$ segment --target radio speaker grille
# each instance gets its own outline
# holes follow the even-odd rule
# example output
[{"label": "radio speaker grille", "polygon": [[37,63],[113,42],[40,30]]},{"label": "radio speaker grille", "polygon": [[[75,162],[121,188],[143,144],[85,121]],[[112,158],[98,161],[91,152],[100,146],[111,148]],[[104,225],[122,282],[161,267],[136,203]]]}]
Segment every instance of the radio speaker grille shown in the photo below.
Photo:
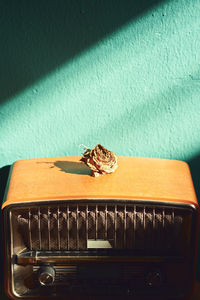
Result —
[{"label": "radio speaker grille", "polygon": [[95,241],[102,240],[107,241],[111,248],[116,249],[148,250],[162,250],[173,249],[173,251],[180,251],[186,244],[186,239],[185,231],[187,225],[187,231],[190,232],[191,226],[190,218],[192,214],[191,210],[177,207],[167,206],[162,206],[123,204],[100,204],[96,205],[91,203],[85,204],[69,204],[64,203],[54,206],[41,205],[37,207],[18,209],[13,210],[14,221],[18,231],[22,237],[24,244],[28,250],[43,250],[47,251],[62,250],[88,250],[88,241]]}]

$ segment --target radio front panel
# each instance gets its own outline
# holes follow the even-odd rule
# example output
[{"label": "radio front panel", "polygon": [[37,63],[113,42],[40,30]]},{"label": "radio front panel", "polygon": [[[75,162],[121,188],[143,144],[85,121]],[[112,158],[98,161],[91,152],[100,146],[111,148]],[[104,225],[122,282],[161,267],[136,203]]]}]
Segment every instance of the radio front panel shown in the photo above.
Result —
[{"label": "radio front panel", "polygon": [[196,210],[192,205],[168,204],[155,201],[121,201],[97,199],[93,200],[82,199],[74,201],[70,200],[43,202],[36,202],[32,205],[27,204],[19,208],[16,204],[6,210],[10,226],[8,240],[10,247],[9,271],[12,279],[12,287],[13,293],[25,300],[37,294],[54,298],[62,295],[64,291],[71,295],[96,295],[125,296],[133,294],[139,296],[151,295],[159,298],[165,289],[165,295],[172,294],[176,297],[180,297],[186,292],[183,288],[185,282],[187,287],[190,279],[192,262],[194,255],[194,246],[196,219]]}]

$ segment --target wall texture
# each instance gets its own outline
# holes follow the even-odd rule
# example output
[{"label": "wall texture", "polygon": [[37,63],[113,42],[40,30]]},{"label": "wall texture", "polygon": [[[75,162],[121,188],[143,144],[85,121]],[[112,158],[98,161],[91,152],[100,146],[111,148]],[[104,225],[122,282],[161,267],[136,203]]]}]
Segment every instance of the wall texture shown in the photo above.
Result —
[{"label": "wall texture", "polygon": [[196,186],[199,187],[200,145],[200,5],[199,0],[146,1],[117,0],[42,1],[6,1],[0,2],[0,158],[0,167],[12,164],[15,160],[36,157],[49,156],[80,155],[82,151],[78,145],[83,144],[91,147],[99,143],[121,155],[157,157],[187,160],[191,165]]},{"label": "wall texture", "polygon": [[[121,1],[113,1],[103,7],[106,1],[97,1],[97,10],[94,1],[90,4],[85,1],[66,1],[50,1],[48,6],[41,2],[7,2],[2,12],[1,38],[1,81],[3,93],[0,106],[0,167],[9,164],[18,159],[43,156],[76,155],[81,153],[79,146],[82,143],[90,147],[99,142],[121,155],[146,156],[187,159],[197,154],[200,149],[200,10],[199,1],[176,0],[158,3],[152,7],[145,7],[130,19],[130,9],[134,10],[130,2],[121,13],[117,11],[119,19],[123,17],[123,24],[114,19],[112,25],[105,24],[105,30],[94,25],[96,18],[100,27],[104,27],[104,13],[106,21],[112,22],[112,7],[120,6]],[[65,49],[71,53],[66,53],[66,61],[62,48],[62,42]],[[95,33],[101,38],[95,41]],[[129,20],[125,22],[126,13]],[[62,63],[59,57],[61,51]],[[49,67],[43,64],[45,60]]]}]

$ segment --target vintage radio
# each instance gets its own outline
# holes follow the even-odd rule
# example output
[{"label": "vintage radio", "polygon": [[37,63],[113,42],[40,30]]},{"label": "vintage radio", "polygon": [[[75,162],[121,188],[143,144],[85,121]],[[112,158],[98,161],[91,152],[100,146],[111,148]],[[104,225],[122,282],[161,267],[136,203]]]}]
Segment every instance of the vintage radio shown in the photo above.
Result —
[{"label": "vintage radio", "polygon": [[7,295],[12,299],[85,299],[124,298],[133,299],[188,299],[191,293],[194,279],[199,209],[188,165],[184,162],[174,160],[146,158],[118,157],[119,168],[113,173],[96,178],[90,176],[90,169],[77,157],[58,157],[52,158],[28,159],[15,162],[12,168],[2,209],[4,224],[5,258],[5,287]]}]

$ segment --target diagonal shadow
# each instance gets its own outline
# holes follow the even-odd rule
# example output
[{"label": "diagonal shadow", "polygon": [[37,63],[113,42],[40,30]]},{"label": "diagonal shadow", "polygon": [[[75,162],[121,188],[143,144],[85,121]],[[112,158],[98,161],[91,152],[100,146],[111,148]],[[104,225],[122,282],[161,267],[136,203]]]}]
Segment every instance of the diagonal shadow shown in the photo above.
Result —
[{"label": "diagonal shadow", "polygon": [[96,0],[92,1],[88,0],[61,0],[57,1],[53,0],[46,1],[42,0],[28,1],[24,0],[18,1],[7,0],[0,3],[0,36],[1,40],[0,49],[0,74],[1,82],[0,103],[2,103],[56,68],[65,63],[84,50],[125,24],[164,0]]},{"label": "diagonal shadow", "polygon": [[61,161],[60,161],[55,161],[54,164],[54,166],[59,168],[62,172],[74,174],[79,175],[87,175],[91,176],[92,173],[90,168],[85,165],[84,163],[80,162]]},{"label": "diagonal shadow", "polygon": [[92,172],[90,168],[84,163],[80,161],[81,162],[65,161],[58,161],[60,160],[53,162],[46,162],[48,161],[42,162],[37,162],[37,164],[48,164],[50,169],[55,168],[55,167],[59,169],[62,172],[79,175],[87,175],[91,176],[92,174]]}]

